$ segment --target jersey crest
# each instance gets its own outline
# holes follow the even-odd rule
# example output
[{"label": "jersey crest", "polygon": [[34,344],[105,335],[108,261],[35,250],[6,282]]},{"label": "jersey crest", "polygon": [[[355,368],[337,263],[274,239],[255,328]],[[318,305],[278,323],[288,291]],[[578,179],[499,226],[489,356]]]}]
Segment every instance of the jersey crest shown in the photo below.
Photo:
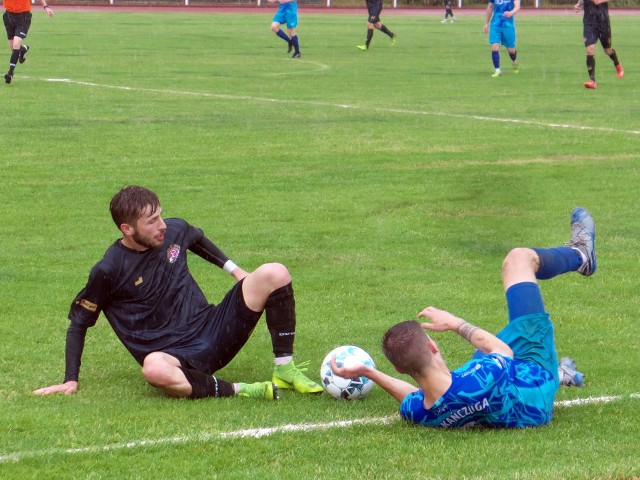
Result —
[{"label": "jersey crest", "polygon": [[169,263],[173,264],[178,258],[180,254],[180,249],[181,251],[180,245],[176,244],[171,244],[173,245],[170,245],[167,251],[167,258],[169,262]]}]

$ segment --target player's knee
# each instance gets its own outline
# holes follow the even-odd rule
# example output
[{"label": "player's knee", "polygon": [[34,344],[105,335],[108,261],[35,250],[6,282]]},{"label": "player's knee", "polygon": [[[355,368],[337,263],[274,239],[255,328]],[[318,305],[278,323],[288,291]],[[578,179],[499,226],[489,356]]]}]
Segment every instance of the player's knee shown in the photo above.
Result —
[{"label": "player's knee", "polygon": [[145,357],[142,368],[142,374],[146,381],[152,385],[159,387],[165,384],[166,381],[169,374],[169,366],[165,360],[162,353],[158,352],[153,352]]},{"label": "player's knee", "polygon": [[268,277],[269,283],[273,286],[274,290],[281,287],[291,283],[292,279],[287,267],[280,263],[270,263],[263,265],[265,271],[264,272]]},{"label": "player's knee", "polygon": [[518,247],[513,249],[508,253],[503,262],[502,269],[503,273],[513,268],[517,268],[525,265],[529,265],[536,261],[536,255],[534,251],[528,248]]}]

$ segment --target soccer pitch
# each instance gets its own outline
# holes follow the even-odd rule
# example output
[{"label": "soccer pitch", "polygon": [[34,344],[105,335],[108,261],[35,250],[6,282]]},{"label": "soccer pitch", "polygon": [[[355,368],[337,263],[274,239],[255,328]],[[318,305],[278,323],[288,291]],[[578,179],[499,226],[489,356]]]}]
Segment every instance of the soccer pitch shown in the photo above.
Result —
[{"label": "soccer pitch", "polygon": [[[481,15],[456,10],[457,23],[442,25],[440,10],[424,15],[399,15],[384,9],[381,20],[399,36],[396,48],[378,31],[368,53],[356,50],[366,36],[366,15],[300,14],[301,60],[290,59],[284,43],[269,30],[273,9],[252,13],[103,13],[60,10],[49,20],[37,8],[27,43],[32,46],[27,63],[18,66],[13,83],[0,88],[2,107],[0,219],[3,223],[0,420],[0,478],[218,478],[222,479],[427,478],[631,478],[640,476],[640,381],[637,190],[640,185],[640,55],[636,45],[638,17],[612,15],[613,44],[627,73],[620,80],[600,46],[596,53],[598,90],[585,90],[586,70],[580,15],[521,15],[517,20],[520,73],[515,75],[503,50],[503,76],[495,80]],[[383,332],[394,322],[415,317],[422,308],[434,304],[494,333],[507,322],[500,275],[501,259],[514,246],[557,246],[569,239],[569,213],[577,204],[589,208],[596,221],[599,271],[592,277],[566,275],[541,284],[545,303],[555,323],[558,353],[574,358],[587,379],[584,388],[561,388],[552,424],[539,429],[446,431],[413,427],[398,420],[396,402],[378,388],[360,402],[336,402],[326,394],[309,397],[285,391],[277,404],[246,399],[170,400],[149,386],[103,317],[88,333],[78,394],[37,398],[30,391],[62,380],[68,308],[91,269],[118,234],[108,214],[110,196],[126,184],[142,184],[158,192],[166,217],[179,216],[202,228],[236,263],[248,270],[270,260],[285,263],[293,274],[298,318],[296,359],[309,362],[314,377],[325,354],[338,345],[353,344],[368,350],[381,370],[394,373],[378,347]],[[270,338],[262,320],[246,348],[219,376],[232,381],[259,381],[271,378]],[[231,287],[231,277],[193,256],[190,269],[213,304]],[[471,356],[472,348],[454,334],[433,334],[452,369]]]}]

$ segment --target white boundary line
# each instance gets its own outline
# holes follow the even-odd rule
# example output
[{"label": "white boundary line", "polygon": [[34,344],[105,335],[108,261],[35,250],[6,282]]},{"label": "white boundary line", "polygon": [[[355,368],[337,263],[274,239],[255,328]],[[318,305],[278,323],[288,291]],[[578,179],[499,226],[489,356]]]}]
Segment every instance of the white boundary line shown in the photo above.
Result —
[{"label": "white boundary line", "polygon": [[568,129],[584,131],[592,131],[608,133],[616,133],[636,135],[640,135],[640,130],[630,130],[569,124],[551,123],[511,118],[505,118],[466,114],[459,114],[447,112],[439,112],[403,109],[385,108],[372,108],[346,104],[335,104],[324,102],[259,97],[184,91],[179,90],[142,88],[102,84],[92,82],[76,81],[65,78],[48,78],[43,81],[101,88],[140,92],[163,94],[193,96],[226,100],[234,100],[304,105],[323,106],[327,107],[364,110],[368,109],[383,113],[390,113],[419,116],[432,116],[495,122],[534,126],[538,127]]},{"label": "white boundary line", "polygon": [[[389,424],[400,420],[398,416],[391,416],[316,423],[289,424],[273,427],[254,428],[222,432],[205,432],[189,436],[182,436],[153,439],[134,440],[126,443],[108,444],[101,446],[92,446],[76,448],[58,448],[0,454],[0,463],[18,462],[26,458],[42,457],[56,455],[91,454],[152,446],[185,444],[193,442],[208,442],[239,438],[253,438],[257,439],[280,433],[317,431],[335,428],[348,428],[356,425],[379,424]],[[554,407],[570,407],[601,403],[609,403],[625,399],[628,396],[620,395],[611,396],[591,397],[579,399],[555,402]],[[627,398],[640,399],[640,393],[633,393]]]}]

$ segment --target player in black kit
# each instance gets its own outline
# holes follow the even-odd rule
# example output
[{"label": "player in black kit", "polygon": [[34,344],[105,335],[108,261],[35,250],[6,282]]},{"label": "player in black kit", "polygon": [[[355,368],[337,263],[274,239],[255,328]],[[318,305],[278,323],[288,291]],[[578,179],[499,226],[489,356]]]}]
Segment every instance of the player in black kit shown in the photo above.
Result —
[{"label": "player in black kit", "polygon": [[[77,296],[70,309],[66,345],[66,371],[63,383],[39,389],[33,393],[42,395],[60,392],[71,394],[77,391],[81,361],[87,329],[94,326],[102,311],[123,344],[141,366],[144,379],[170,396],[191,398],[241,396],[278,399],[278,388],[294,389],[302,393],[321,393],[323,387],[309,379],[293,361],[293,348],[296,322],[294,295],[289,272],[283,264],[265,263],[249,274],[232,261],[199,229],[178,218],[162,220],[160,203],[155,193],[143,187],[127,186],[113,197],[110,204],[111,216],[123,235],[106,252],[104,256],[92,269],[86,286]],[[272,381],[253,383],[231,383],[212,375],[232,360],[248,340],[264,310],[272,340],[275,366]],[[235,277],[236,283],[218,305],[209,304],[189,270],[187,262],[187,249]]]},{"label": "player in black kit", "polygon": [[368,50],[373,37],[374,29],[378,29],[390,37],[393,46],[396,46],[396,41],[395,34],[389,30],[386,26],[381,23],[380,16],[383,6],[383,0],[366,0],[367,10],[368,8],[367,33],[367,37],[364,45],[359,45],[356,47],[362,51],[366,51]]},{"label": "player in black kit", "polygon": [[583,26],[584,44],[586,48],[586,61],[589,78],[584,84],[585,88],[593,89],[597,88],[595,77],[595,48],[596,44],[599,40],[607,55],[610,57],[614,64],[618,78],[623,78],[624,74],[624,70],[618,59],[617,53],[612,47],[610,19],[609,17],[608,4],[609,0],[579,0],[575,7],[577,12],[584,8],[583,21]]}]

